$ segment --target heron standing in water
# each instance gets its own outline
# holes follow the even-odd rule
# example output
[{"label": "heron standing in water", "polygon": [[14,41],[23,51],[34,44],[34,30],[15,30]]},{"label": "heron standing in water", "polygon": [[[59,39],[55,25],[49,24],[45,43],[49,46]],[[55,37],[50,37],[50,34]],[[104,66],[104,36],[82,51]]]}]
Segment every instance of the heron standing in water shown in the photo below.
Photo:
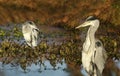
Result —
[{"label": "heron standing in water", "polygon": [[39,29],[38,29],[33,21],[28,21],[22,24],[22,31],[24,38],[25,39],[27,44],[31,47],[33,47],[37,46],[38,43],[38,39]]},{"label": "heron standing in water", "polygon": [[98,19],[92,16],[89,16],[84,23],[80,25],[77,27],[75,28],[77,29],[81,27],[84,27],[89,26],[89,28],[87,34],[86,39],[83,45],[82,56],[82,63],[83,67],[90,76],[102,76],[102,73],[104,68],[105,62],[107,58],[107,55],[105,50],[101,41],[95,38],[95,33],[97,30],[99,26],[100,22]]}]

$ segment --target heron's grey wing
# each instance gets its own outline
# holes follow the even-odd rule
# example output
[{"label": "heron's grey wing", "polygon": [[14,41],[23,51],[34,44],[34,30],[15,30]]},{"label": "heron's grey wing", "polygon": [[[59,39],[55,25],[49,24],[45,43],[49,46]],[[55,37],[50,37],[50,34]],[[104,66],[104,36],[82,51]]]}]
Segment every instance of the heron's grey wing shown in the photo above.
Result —
[{"label": "heron's grey wing", "polygon": [[103,57],[105,60],[106,61],[108,57],[105,49],[104,49],[103,53]]},{"label": "heron's grey wing", "polygon": [[38,30],[33,28],[32,31],[32,44],[33,48],[35,46],[37,46],[38,42]]},{"label": "heron's grey wing", "polygon": [[101,41],[96,41],[96,47],[95,45],[96,51],[96,52],[94,56],[94,61],[97,66],[97,67],[99,70],[102,75],[102,71],[103,71],[106,60],[106,55],[107,57],[106,52],[103,46]]},{"label": "heron's grey wing", "polygon": [[102,57],[106,60],[107,60],[107,54],[105,49],[101,41],[97,39],[96,40],[95,46],[96,45],[95,47],[97,51],[97,48],[101,48],[102,52],[103,57],[102,55]]}]

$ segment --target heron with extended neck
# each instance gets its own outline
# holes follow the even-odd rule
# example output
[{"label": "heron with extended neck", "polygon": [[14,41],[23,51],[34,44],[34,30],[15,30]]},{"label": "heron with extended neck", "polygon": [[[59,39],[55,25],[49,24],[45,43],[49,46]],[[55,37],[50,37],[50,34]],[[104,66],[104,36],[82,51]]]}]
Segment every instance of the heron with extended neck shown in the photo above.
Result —
[{"label": "heron with extended neck", "polygon": [[100,22],[98,19],[92,16],[89,16],[84,23],[80,25],[77,27],[75,28],[77,29],[81,27],[84,27],[89,26],[89,30],[88,28],[86,39],[83,45],[82,56],[82,63],[83,67],[86,71],[88,74],[88,75],[93,76],[102,76],[102,73],[104,68],[105,62],[107,58],[107,55],[105,50],[101,41],[95,38],[95,33],[97,30],[99,26]]}]

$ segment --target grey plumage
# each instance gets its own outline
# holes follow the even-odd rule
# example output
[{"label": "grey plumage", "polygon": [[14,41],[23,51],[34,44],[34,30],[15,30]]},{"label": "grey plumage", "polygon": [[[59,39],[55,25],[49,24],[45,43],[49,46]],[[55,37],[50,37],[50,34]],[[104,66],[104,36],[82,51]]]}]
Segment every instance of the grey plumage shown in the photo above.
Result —
[{"label": "grey plumage", "polygon": [[95,33],[97,30],[99,26],[99,22],[100,23],[98,19],[92,16],[89,16],[84,23],[80,25],[77,27],[75,28],[77,29],[81,27],[83,27],[90,26],[87,33],[86,39],[83,45],[82,56],[82,62],[83,66],[87,72],[90,76],[102,76],[102,73],[104,68],[105,62],[107,58],[107,55],[105,50],[101,41],[95,38]]},{"label": "grey plumage", "polygon": [[27,44],[31,47],[33,47],[37,46],[38,42],[38,38],[39,30],[35,24],[34,22],[30,21],[26,21],[26,22],[22,24],[22,31],[24,38],[25,39]]}]

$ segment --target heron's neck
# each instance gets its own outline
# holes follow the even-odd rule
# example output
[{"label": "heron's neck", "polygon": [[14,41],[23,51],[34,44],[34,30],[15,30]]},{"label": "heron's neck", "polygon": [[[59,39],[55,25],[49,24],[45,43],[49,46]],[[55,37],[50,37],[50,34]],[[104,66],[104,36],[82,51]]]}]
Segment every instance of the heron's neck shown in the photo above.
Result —
[{"label": "heron's neck", "polygon": [[95,27],[91,26],[88,31],[87,33],[86,40],[88,42],[90,42],[90,44],[94,43],[95,37],[95,33],[97,29],[98,28],[93,28]]},{"label": "heron's neck", "polygon": [[98,28],[99,25],[94,25],[96,26],[90,26],[90,28],[88,30],[86,38],[84,47],[86,52],[94,50],[93,48],[95,47],[95,33]]}]

